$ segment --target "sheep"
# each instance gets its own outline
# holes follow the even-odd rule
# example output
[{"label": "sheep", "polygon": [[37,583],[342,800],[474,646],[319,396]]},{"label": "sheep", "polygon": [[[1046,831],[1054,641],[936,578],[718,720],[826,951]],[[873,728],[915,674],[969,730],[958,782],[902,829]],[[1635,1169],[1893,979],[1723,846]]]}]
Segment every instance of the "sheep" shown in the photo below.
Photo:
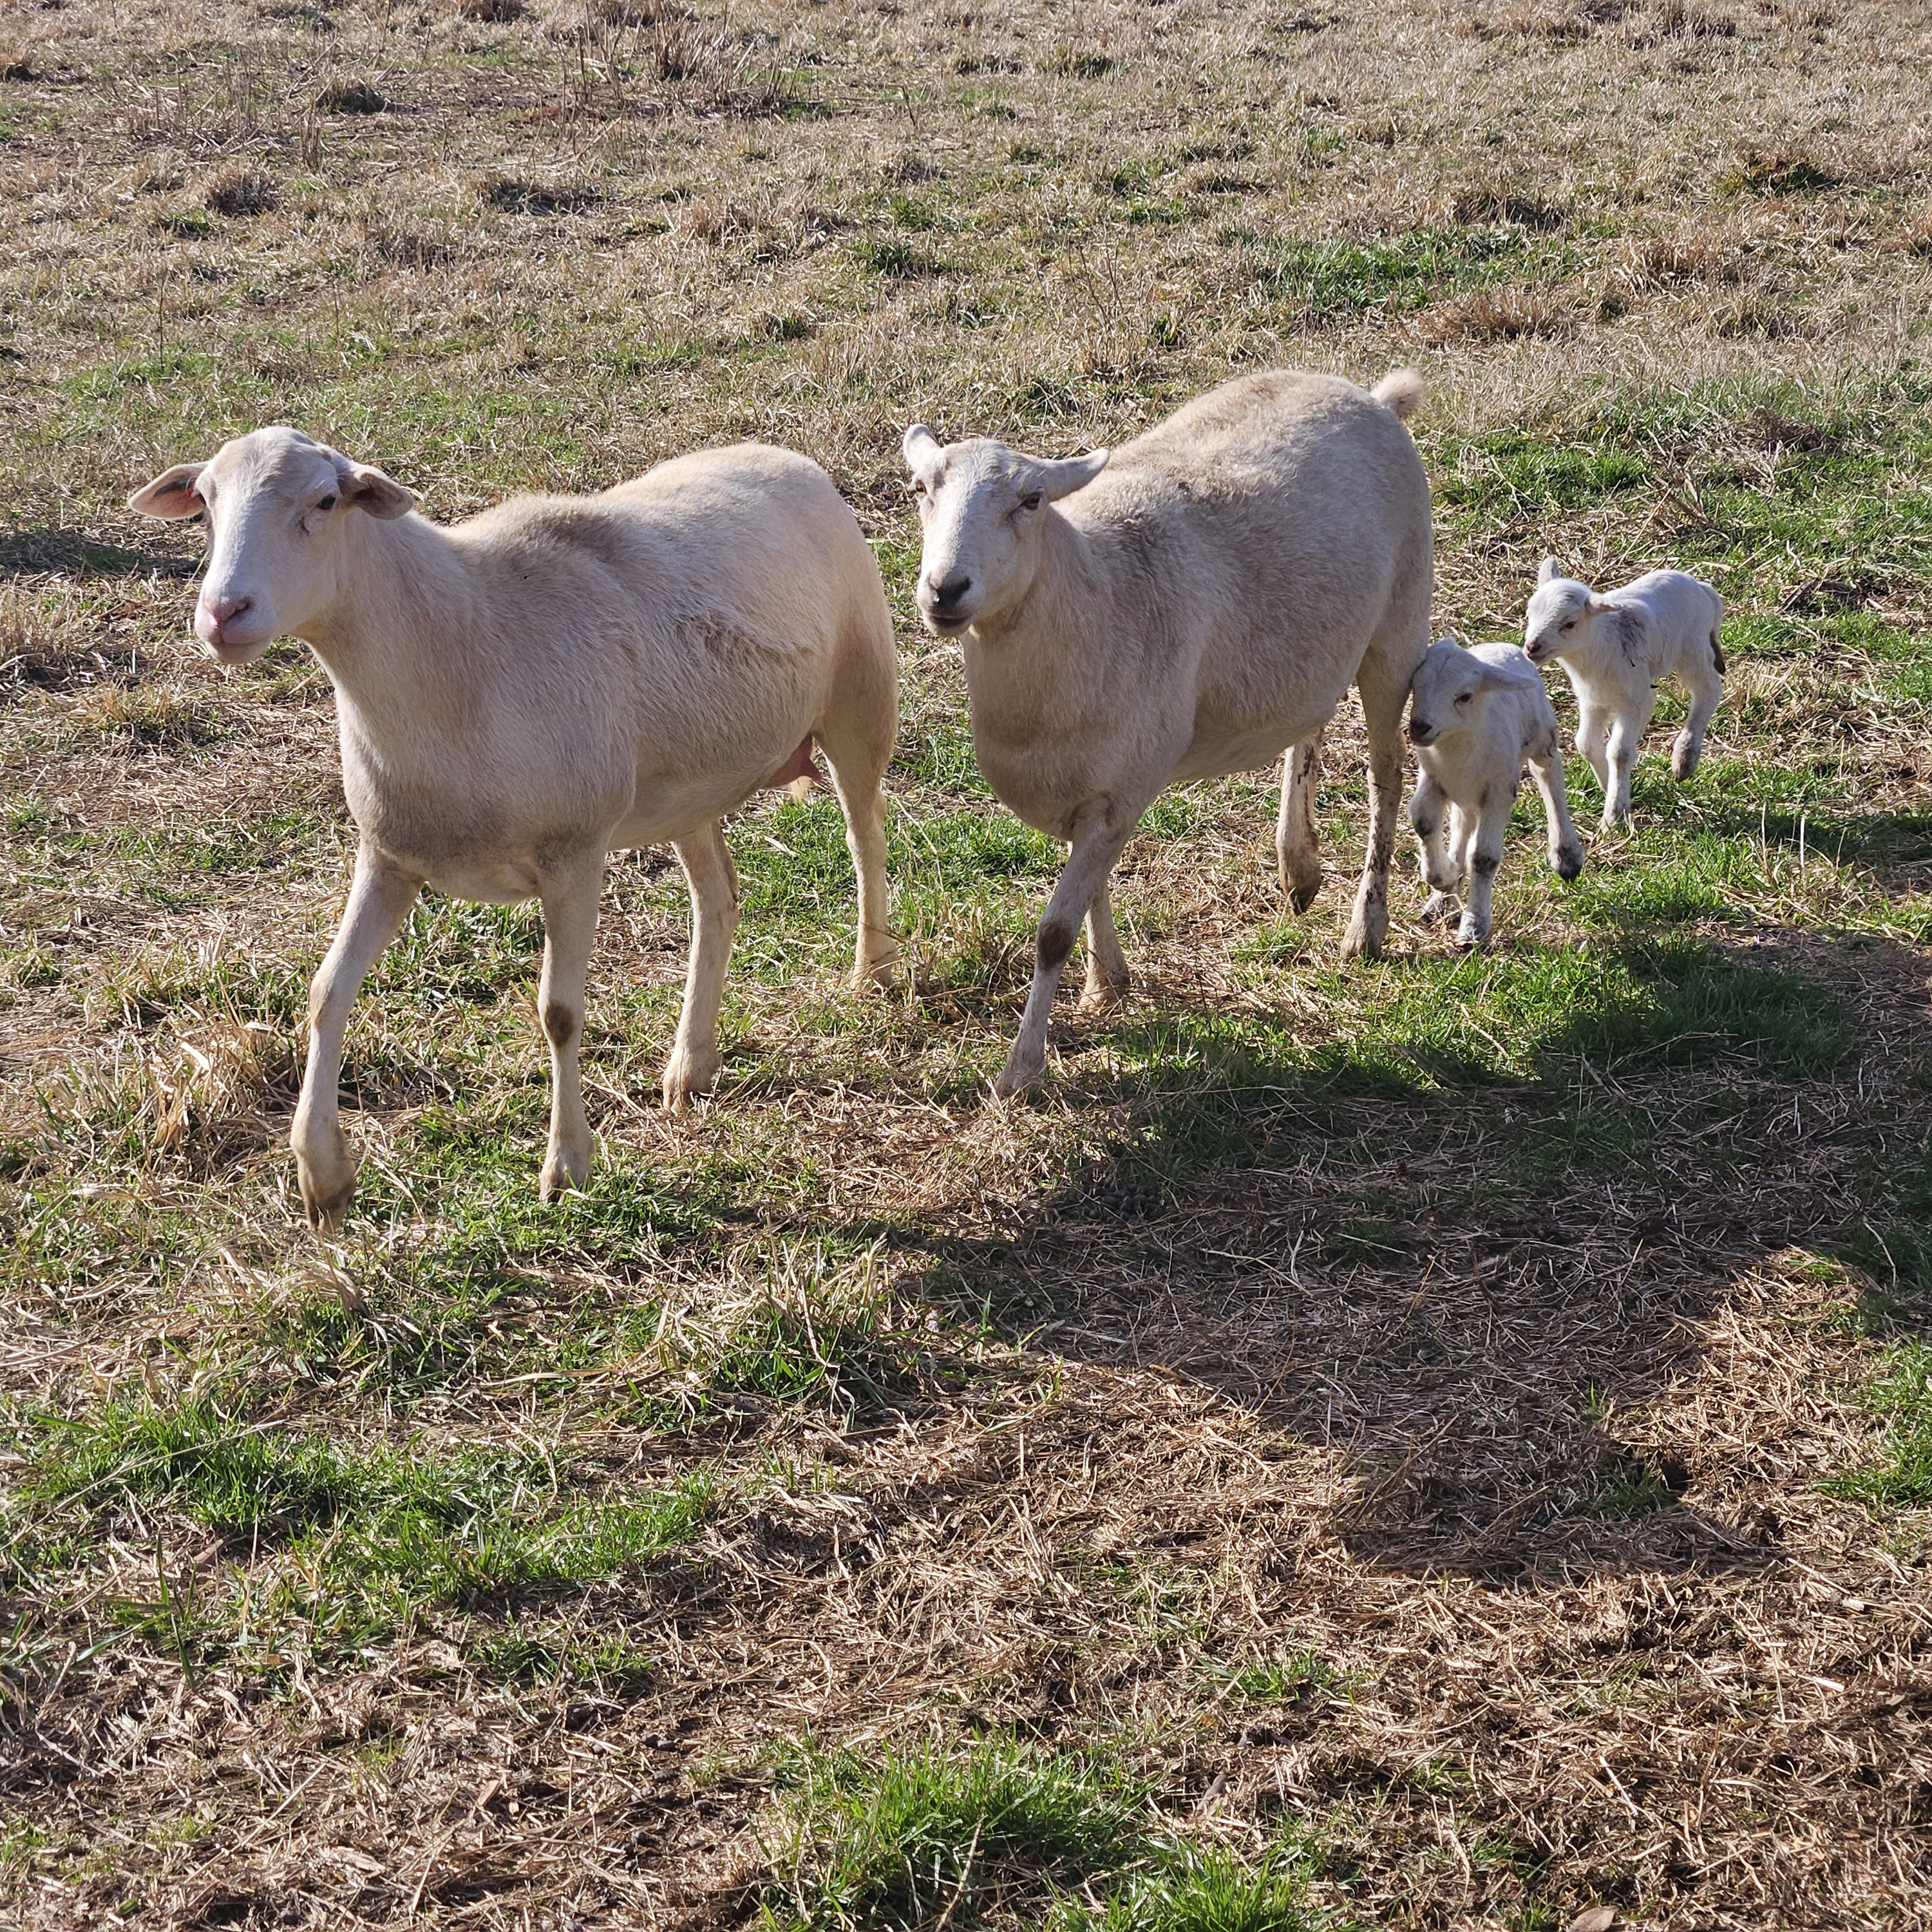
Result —
[{"label": "sheep", "polygon": [[1526,759],[1544,804],[1550,865],[1566,881],[1578,876],[1585,856],[1566,804],[1560,726],[1542,680],[1520,647],[1508,643],[1485,643],[1466,649],[1452,638],[1433,644],[1417,670],[1412,685],[1409,736],[1416,749],[1420,778],[1408,806],[1424,878],[1432,890],[1419,916],[1430,922],[1445,915],[1466,878],[1468,890],[1456,938],[1465,947],[1486,945],[1492,930],[1492,896],[1511,808],[1520,788]]},{"label": "sheep", "polygon": [[218,662],[245,664],[282,634],[308,642],[337,691],[344,794],[360,839],[343,922],[310,988],[308,1060],[290,1138],[310,1223],[339,1227],[354,1193],[355,1170],[337,1103],[344,1031],[356,992],[427,883],[454,897],[498,904],[540,899],[546,932],[538,1011],[550,1050],[553,1103],[540,1190],[545,1198],[585,1183],[592,1155],[578,1070],[586,982],[608,851],[668,840],[687,874],[694,922],[682,1011],[662,1085],[665,1104],[680,1111],[716,1078],[721,987],[737,914],[736,880],[719,820],[759,788],[809,775],[814,740],[831,764],[858,880],[857,982],[880,976],[896,950],[888,929],[880,782],[896,734],[895,638],[877,565],[852,514],[824,472],[801,455],[752,444],[683,456],[594,496],[520,496],[452,526],[415,514],[412,493],[383,473],[286,427],[272,427],[224,443],[209,460],[176,464],[134,494],[130,507],[163,519],[206,515],[210,560],[196,604],[196,631]]},{"label": "sheep", "polygon": [[920,423],[902,440],[923,530],[916,602],[930,631],[962,641],[976,757],[992,789],[1024,822],[1071,846],[1037,930],[1034,974],[1019,1031],[994,1090],[1006,1096],[1043,1078],[1048,1023],[1059,978],[1084,917],[1088,953],[1082,1009],[1096,1011],[1124,996],[1129,975],[1108,903],[1108,879],[1142,814],[1168,785],[1265,766],[1288,748],[1276,835],[1279,873],[1298,910],[1311,903],[1322,880],[1311,808],[1321,732],[1352,681],[1360,691],[1369,736],[1372,785],[1367,860],[1342,947],[1344,956],[1378,954],[1386,935],[1388,874],[1402,776],[1401,715],[1412,674],[1426,647],[1433,561],[1430,488],[1404,421],[1422,398],[1414,371],[1391,374],[1372,396],[1340,377],[1285,370],[1247,375],[1217,387],[1120,449],[1050,461],[982,437],[944,446]]},{"label": "sheep", "polygon": [[1630,819],[1630,776],[1655,707],[1655,685],[1665,676],[1678,676],[1690,694],[1690,714],[1673,744],[1672,775],[1679,782],[1690,779],[1696,768],[1708,723],[1720,698],[1725,664],[1719,640],[1725,606],[1717,590],[1681,571],[1655,570],[1605,596],[1562,574],[1557,559],[1545,558],[1526,614],[1526,650],[1532,664],[1560,661],[1580,704],[1576,744],[1604,788],[1603,830]]}]

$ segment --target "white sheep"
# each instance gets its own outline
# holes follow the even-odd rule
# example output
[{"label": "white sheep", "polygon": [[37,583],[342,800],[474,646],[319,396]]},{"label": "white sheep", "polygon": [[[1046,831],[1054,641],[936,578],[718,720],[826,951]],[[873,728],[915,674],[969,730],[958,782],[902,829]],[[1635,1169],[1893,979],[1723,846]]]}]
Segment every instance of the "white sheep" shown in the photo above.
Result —
[{"label": "white sheep", "polygon": [[1492,928],[1492,898],[1512,806],[1520,789],[1526,759],[1544,804],[1550,866],[1566,880],[1578,876],[1585,856],[1567,806],[1559,723],[1542,680],[1520,646],[1490,642],[1466,649],[1450,638],[1432,644],[1415,673],[1412,687],[1409,730],[1421,776],[1408,807],[1424,878],[1432,890],[1419,916],[1426,922],[1442,917],[1467,880],[1467,897],[1456,937],[1465,946],[1486,944]]},{"label": "white sheep", "polygon": [[694,916],[683,1008],[662,1090],[674,1108],[716,1078],[718,1010],[738,898],[720,818],[758,789],[808,773],[814,739],[832,766],[860,884],[856,974],[862,982],[890,959],[880,784],[896,731],[894,637],[877,566],[852,514],[824,472],[801,456],[752,444],[685,456],[596,496],[518,498],[451,527],[412,514],[413,495],[386,476],[287,428],[266,428],[224,444],[209,461],[176,465],[134,495],[131,507],[157,518],[207,517],[210,554],[195,620],[206,646],[224,664],[248,663],[280,634],[307,640],[337,689],[345,795],[361,839],[343,922],[311,988],[308,1058],[291,1138],[310,1222],[338,1226],[353,1194],[355,1171],[337,1106],[344,1031],[356,991],[428,882],[454,897],[500,904],[540,898],[546,933],[538,1007],[552,1060],[553,1102],[542,1193],[582,1184],[592,1160],[578,1067],[586,984],[608,850],[670,841],[686,872]]},{"label": "white sheep", "polygon": [[1690,714],[1673,744],[1672,776],[1688,781],[1696,768],[1708,724],[1721,696],[1723,599],[1711,586],[1684,572],[1664,570],[1649,572],[1620,589],[1600,596],[1580,581],[1562,577],[1557,559],[1545,558],[1526,615],[1526,650],[1532,664],[1558,659],[1574,688],[1579,704],[1578,746],[1604,788],[1603,828],[1606,830],[1630,818],[1630,776],[1656,706],[1655,686],[1666,676],[1678,676],[1690,694]]},{"label": "white sheep", "polygon": [[1120,449],[1051,462],[984,438],[942,446],[922,424],[906,431],[903,450],[917,489],[924,544],[916,598],[929,629],[962,640],[977,760],[992,788],[1023,820],[1072,847],[1038,928],[1036,970],[1021,1028],[994,1090],[1010,1094],[1042,1076],[1052,1001],[1083,917],[1089,946],[1084,1006],[1097,1008],[1125,993],[1128,974],[1108,905],[1108,877],[1145,809],[1171,784],[1263,766],[1290,747],[1276,832],[1280,876],[1299,908],[1319,889],[1311,799],[1319,734],[1352,682],[1360,688],[1370,741],[1371,794],[1368,856],[1343,954],[1377,954],[1387,932],[1387,882],[1402,781],[1401,715],[1412,671],[1427,646],[1432,560],[1430,489],[1403,422],[1423,393],[1414,371],[1390,375],[1372,396],[1335,376],[1275,370],[1225,383]]}]

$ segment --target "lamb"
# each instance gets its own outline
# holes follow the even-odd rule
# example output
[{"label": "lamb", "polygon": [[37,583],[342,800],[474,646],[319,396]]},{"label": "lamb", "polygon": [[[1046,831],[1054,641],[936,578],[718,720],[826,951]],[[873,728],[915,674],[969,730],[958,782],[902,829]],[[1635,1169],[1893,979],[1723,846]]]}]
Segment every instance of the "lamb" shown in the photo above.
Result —
[{"label": "lamb", "polygon": [[225,442],[210,460],[176,464],[134,494],[130,507],[164,519],[206,514],[211,550],[195,628],[218,662],[245,664],[280,634],[308,641],[337,690],[344,790],[360,842],[344,917],[310,989],[308,1062],[291,1134],[302,1196],[311,1225],[339,1226],[352,1196],[356,1172],[337,1102],[344,1032],[355,993],[427,882],[453,896],[496,904],[540,898],[546,931],[538,1010],[552,1063],[552,1111],[540,1188],[545,1198],[585,1182],[592,1157],[578,1060],[607,852],[669,841],[688,877],[694,924],[683,1007],[662,1090],[674,1110],[716,1079],[721,987],[737,914],[736,881],[719,820],[758,789],[808,774],[814,740],[832,766],[859,881],[858,982],[878,977],[890,959],[880,784],[896,731],[894,636],[878,568],[852,514],[824,472],[800,455],[752,444],[686,455],[590,497],[523,496],[448,527],[415,514],[412,493],[386,476],[290,428],[275,426]]},{"label": "lamb", "polygon": [[1602,827],[1606,831],[1630,819],[1630,776],[1655,707],[1655,685],[1666,676],[1678,677],[1690,694],[1690,714],[1673,744],[1672,775],[1680,782],[1690,778],[1698,763],[1708,725],[1721,696],[1723,599],[1711,586],[1684,572],[1654,571],[1605,596],[1562,574],[1557,559],[1545,558],[1526,615],[1526,650],[1532,664],[1558,659],[1576,692],[1579,705],[1578,746],[1604,788]]},{"label": "lamb", "polygon": [[978,763],[994,791],[1025,822],[1071,846],[1037,930],[1035,970],[1019,1032],[994,1090],[1007,1096],[1042,1078],[1051,1005],[1083,917],[1088,950],[1083,1008],[1094,1011],[1124,996],[1129,975],[1110,908],[1108,879],[1143,812],[1169,784],[1260,767],[1289,748],[1276,834],[1280,875],[1298,910],[1311,903],[1322,880],[1311,808],[1320,734],[1352,682],[1360,689],[1368,730],[1372,786],[1367,860],[1342,948],[1344,956],[1378,954],[1386,936],[1388,876],[1402,782],[1401,716],[1412,674],[1427,647],[1432,566],[1430,496],[1418,455],[1403,423],[1423,394],[1414,371],[1391,374],[1372,395],[1334,376],[1274,370],[1222,384],[1118,450],[1051,461],[980,438],[943,446],[923,424],[908,429],[903,442],[924,532],[916,600],[930,631],[962,641]]},{"label": "lamb", "polygon": [[1444,916],[1466,878],[1468,890],[1456,938],[1465,947],[1486,945],[1492,930],[1492,896],[1511,808],[1520,788],[1526,758],[1544,804],[1550,865],[1567,881],[1582,869],[1584,854],[1567,807],[1559,724],[1542,680],[1520,647],[1507,643],[1486,643],[1466,649],[1452,638],[1432,645],[1412,681],[1409,730],[1421,776],[1408,807],[1424,878],[1432,890],[1419,916],[1426,922]]}]

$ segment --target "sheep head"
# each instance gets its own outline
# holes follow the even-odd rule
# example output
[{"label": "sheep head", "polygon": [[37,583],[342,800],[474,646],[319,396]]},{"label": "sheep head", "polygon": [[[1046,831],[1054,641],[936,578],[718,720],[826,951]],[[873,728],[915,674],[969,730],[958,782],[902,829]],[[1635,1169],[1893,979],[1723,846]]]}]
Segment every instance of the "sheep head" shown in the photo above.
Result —
[{"label": "sheep head", "polygon": [[167,520],[205,514],[209,532],[208,562],[196,604],[196,631],[213,657],[230,665],[251,662],[278,634],[299,634],[327,608],[335,592],[346,518],[357,510],[386,520],[408,513],[416,499],[376,468],[360,464],[291,428],[273,426],[227,442],[206,462],[176,464],[130,496],[129,508]]},{"label": "sheep head", "polygon": [[1514,682],[1503,671],[1467,650],[1454,638],[1436,641],[1424,655],[1412,682],[1408,736],[1418,747],[1436,744],[1466,727],[1480,715],[1485,694],[1513,688]]},{"label": "sheep head", "polygon": [[1611,600],[1597,593],[1581,581],[1562,576],[1557,559],[1549,557],[1540,566],[1537,586],[1528,602],[1526,620],[1525,650],[1532,663],[1540,664],[1589,640],[1594,617],[1615,608]]},{"label": "sheep head", "polygon": [[1108,459],[1106,448],[1058,462],[1028,455],[991,439],[977,438],[943,446],[924,424],[915,424],[905,432],[902,451],[914,480],[922,529],[922,556],[916,598],[927,628],[940,636],[956,636],[980,622],[995,619],[1024,599],[1037,566],[1040,515],[1046,506],[1078,490],[1100,474]]}]

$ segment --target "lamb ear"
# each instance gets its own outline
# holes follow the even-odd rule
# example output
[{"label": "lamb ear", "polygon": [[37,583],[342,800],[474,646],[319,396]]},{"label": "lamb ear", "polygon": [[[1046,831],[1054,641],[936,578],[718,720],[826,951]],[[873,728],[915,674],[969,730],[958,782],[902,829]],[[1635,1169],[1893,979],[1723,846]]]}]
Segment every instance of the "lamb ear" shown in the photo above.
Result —
[{"label": "lamb ear", "polygon": [[1553,556],[1546,556],[1542,562],[1539,569],[1538,580],[1539,584],[1546,584],[1558,578],[1561,574],[1561,567],[1558,560]]},{"label": "lamb ear", "polygon": [[910,471],[916,478],[928,481],[934,471],[943,448],[931,430],[923,423],[914,423],[905,430],[902,440],[902,454]]},{"label": "lamb ear", "polygon": [[382,520],[395,520],[408,513],[418,501],[414,494],[373,466],[362,464],[337,453],[334,465],[345,501]]},{"label": "lamb ear", "polygon": [[1105,468],[1111,454],[1109,448],[1102,448],[1083,455],[1056,462],[1039,463],[1034,474],[1042,495],[1048,500],[1057,500],[1072,494],[1097,477]]},{"label": "lamb ear", "polygon": [[1592,591],[1588,594],[1586,608],[1593,614],[1602,614],[1618,608],[1610,597]]},{"label": "lamb ear", "polygon": [[206,508],[195,486],[207,464],[200,461],[175,464],[140,488],[127,500],[127,507],[143,514],[162,520],[178,520],[193,517]]}]

